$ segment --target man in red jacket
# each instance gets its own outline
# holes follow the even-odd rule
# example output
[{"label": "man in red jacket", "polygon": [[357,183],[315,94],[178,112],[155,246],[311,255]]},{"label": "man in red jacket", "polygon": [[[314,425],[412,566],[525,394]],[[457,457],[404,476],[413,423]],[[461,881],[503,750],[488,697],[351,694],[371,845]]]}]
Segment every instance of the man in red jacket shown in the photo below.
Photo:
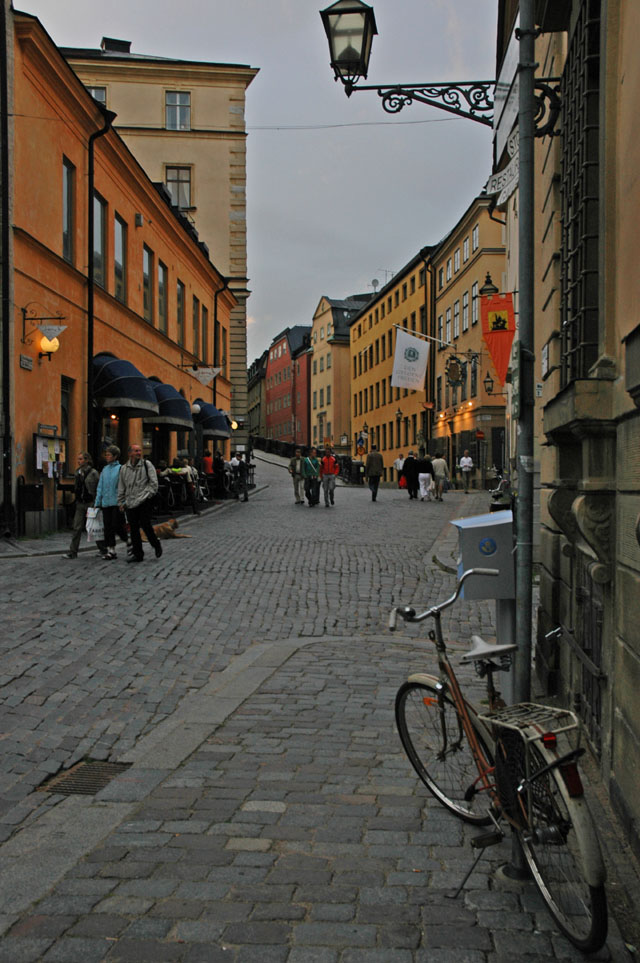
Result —
[{"label": "man in red jacket", "polygon": [[320,464],[320,474],[321,482],[324,494],[325,506],[328,508],[334,505],[334,498],[336,478],[339,472],[339,465],[330,448],[326,446],[324,454]]}]

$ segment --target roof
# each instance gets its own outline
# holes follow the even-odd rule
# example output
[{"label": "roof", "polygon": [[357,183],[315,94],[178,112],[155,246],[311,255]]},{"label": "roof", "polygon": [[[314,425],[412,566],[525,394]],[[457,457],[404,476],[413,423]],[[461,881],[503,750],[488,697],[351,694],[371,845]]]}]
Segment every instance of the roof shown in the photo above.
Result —
[{"label": "roof", "polygon": [[131,53],[130,49],[131,45],[129,41],[115,40],[111,38],[103,38],[102,44],[100,48],[59,47],[60,52],[65,58],[110,61],[139,61],[171,64],[172,65],[192,65],[223,68],[252,69],[250,65],[230,63],[188,60],[179,58],[173,58],[135,53]]}]

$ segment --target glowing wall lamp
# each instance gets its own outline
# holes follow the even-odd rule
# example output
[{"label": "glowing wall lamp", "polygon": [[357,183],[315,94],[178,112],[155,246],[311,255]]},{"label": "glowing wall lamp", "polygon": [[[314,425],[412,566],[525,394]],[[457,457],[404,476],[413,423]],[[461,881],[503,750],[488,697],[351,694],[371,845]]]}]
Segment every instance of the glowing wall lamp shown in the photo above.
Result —
[{"label": "glowing wall lamp", "polygon": [[52,355],[58,351],[60,344],[57,337],[50,339],[44,336],[41,339],[40,345],[39,360],[46,356],[50,362]]}]

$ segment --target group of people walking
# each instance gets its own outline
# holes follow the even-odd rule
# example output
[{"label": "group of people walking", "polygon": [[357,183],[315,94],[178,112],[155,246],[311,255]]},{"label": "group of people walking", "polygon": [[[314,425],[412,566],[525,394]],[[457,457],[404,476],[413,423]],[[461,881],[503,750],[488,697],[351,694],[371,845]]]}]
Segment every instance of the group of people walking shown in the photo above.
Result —
[{"label": "group of people walking", "polygon": [[301,448],[296,448],[294,454],[289,463],[288,470],[292,478],[295,500],[295,504],[304,504],[303,492],[310,508],[319,504],[321,489],[324,496],[324,502],[326,509],[335,506],[335,496],[336,478],[340,470],[339,464],[330,447],[325,447],[323,456],[319,459],[316,447],[312,447],[307,455],[303,456]]},{"label": "group of people walking", "polygon": [[143,457],[141,445],[135,444],[128,448],[128,459],[122,466],[119,460],[121,450],[114,445],[108,447],[104,453],[106,463],[101,473],[94,468],[90,453],[84,452],[78,456],[78,467],[74,476],[75,506],[72,537],[69,549],[63,558],[76,559],[81,539],[85,527],[89,508],[98,508],[102,510],[104,534],[100,548],[101,559],[116,560],[116,536],[127,539],[126,526],[128,522],[132,553],[127,556],[127,562],[142,562],[144,555],[141,534],[142,530],[158,558],[162,555],[163,549],[151,523],[153,505],[158,489],[158,478],[156,470],[152,463]]}]

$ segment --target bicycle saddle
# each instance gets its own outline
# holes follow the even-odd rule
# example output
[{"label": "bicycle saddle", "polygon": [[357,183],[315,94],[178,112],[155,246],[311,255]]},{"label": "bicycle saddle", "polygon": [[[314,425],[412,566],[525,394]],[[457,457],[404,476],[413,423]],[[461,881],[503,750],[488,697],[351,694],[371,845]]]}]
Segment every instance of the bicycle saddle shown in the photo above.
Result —
[{"label": "bicycle saddle", "polygon": [[465,663],[483,659],[488,659],[515,651],[517,647],[516,643],[508,644],[494,644],[485,642],[479,635],[472,635],[472,647],[466,654],[461,657],[460,662]]}]

